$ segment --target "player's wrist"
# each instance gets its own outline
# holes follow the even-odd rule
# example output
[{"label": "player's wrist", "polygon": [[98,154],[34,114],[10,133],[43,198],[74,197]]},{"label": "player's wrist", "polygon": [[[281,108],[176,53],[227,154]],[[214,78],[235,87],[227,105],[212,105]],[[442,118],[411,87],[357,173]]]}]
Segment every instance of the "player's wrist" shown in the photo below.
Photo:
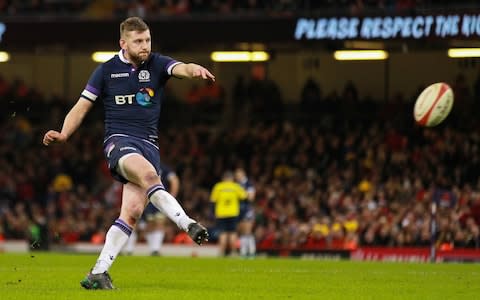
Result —
[{"label": "player's wrist", "polygon": [[66,142],[68,140],[69,136],[68,134],[61,132],[60,132],[58,140],[61,142]]}]

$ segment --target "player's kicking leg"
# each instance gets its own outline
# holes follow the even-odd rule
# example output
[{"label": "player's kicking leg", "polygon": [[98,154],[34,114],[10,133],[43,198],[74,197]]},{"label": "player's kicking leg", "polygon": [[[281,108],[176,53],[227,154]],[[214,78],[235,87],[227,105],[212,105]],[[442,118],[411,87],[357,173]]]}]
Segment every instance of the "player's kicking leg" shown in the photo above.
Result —
[{"label": "player's kicking leg", "polygon": [[129,181],[136,184],[146,191],[146,195],[150,202],[161,211],[180,228],[187,232],[194,242],[200,245],[204,242],[208,241],[208,233],[206,228],[189,217],[174,197],[166,191],[154,167],[143,157],[137,154],[122,157],[120,161],[122,172]]},{"label": "player's kicking leg", "polygon": [[147,199],[166,215],[181,228],[186,231],[193,240],[199,245],[208,240],[208,233],[205,227],[188,217],[175,198],[168,193],[163,186],[154,167],[144,157],[137,153],[132,153],[121,157],[118,162],[118,170],[121,175],[129,181],[123,188],[122,205],[120,218],[116,220],[107,233],[105,244],[95,266],[85,279],[81,281],[81,285],[85,288],[90,289],[113,289],[112,280],[107,272],[126,243],[143,211],[147,203]]}]

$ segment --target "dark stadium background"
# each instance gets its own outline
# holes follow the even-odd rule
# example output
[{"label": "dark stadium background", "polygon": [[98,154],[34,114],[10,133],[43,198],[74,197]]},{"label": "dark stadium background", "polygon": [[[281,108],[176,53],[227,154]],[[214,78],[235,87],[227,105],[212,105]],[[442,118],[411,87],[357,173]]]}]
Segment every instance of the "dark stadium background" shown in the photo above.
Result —
[{"label": "dark stadium background", "polygon": [[[476,260],[480,255],[480,144],[478,113],[480,109],[480,58],[453,59],[447,56],[448,47],[479,47],[480,28],[470,36],[459,34],[444,37],[433,34],[420,38],[295,40],[295,27],[299,18],[374,17],[459,15],[480,16],[480,6],[474,1],[359,0],[355,1],[217,1],[213,0],[143,1],[49,1],[0,1],[0,21],[5,25],[0,50],[10,52],[10,61],[0,64],[0,248],[9,241],[28,240],[29,250],[66,248],[79,242],[98,243],[119,211],[119,186],[108,175],[101,150],[103,132],[101,104],[97,106],[67,145],[46,148],[40,144],[46,129],[60,128],[65,114],[77,99],[96,63],[89,57],[94,50],[118,50],[118,23],[128,15],[141,15],[151,27],[154,50],[185,61],[195,61],[209,67],[219,78],[215,84],[171,80],[162,109],[160,138],[161,158],[180,174],[181,188],[179,199],[188,212],[216,232],[208,201],[210,189],[226,169],[243,166],[257,188],[255,234],[260,252],[276,255],[340,255],[345,257],[375,249],[377,256],[389,251],[427,255],[431,242],[431,201],[438,203],[436,249],[443,253],[468,253],[453,257]],[[417,127],[412,118],[413,103],[420,90],[438,80],[449,83],[455,92],[454,110],[444,123],[432,129]],[[267,63],[220,63],[210,61],[210,52],[222,50],[266,50],[272,57]],[[336,49],[387,49],[390,58],[380,61],[336,61],[332,54]],[[166,243],[174,243],[180,232],[172,225],[167,229]]]}]

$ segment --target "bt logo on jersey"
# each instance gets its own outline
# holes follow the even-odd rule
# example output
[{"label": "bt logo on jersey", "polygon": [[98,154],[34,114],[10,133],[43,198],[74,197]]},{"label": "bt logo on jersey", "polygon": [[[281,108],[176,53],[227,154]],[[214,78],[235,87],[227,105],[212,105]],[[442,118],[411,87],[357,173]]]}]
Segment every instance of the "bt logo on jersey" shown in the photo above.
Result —
[{"label": "bt logo on jersey", "polygon": [[136,95],[132,94],[130,95],[116,95],[115,98],[115,103],[118,105],[128,104],[132,104],[135,96]]},{"label": "bt logo on jersey", "polygon": [[135,94],[127,95],[116,95],[114,99],[116,104],[119,105],[129,104],[133,104],[134,99],[139,105],[144,106],[149,106],[152,104],[151,99],[154,95],[154,91],[150,88],[141,88],[140,91]]}]

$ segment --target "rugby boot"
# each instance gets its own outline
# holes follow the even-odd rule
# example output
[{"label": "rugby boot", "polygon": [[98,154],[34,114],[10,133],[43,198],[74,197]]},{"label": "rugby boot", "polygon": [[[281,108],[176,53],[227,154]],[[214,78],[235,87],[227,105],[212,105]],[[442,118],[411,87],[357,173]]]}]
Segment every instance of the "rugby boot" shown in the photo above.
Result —
[{"label": "rugby boot", "polygon": [[188,229],[187,232],[193,241],[199,245],[200,245],[204,242],[208,242],[209,235],[207,229],[202,225],[198,223],[192,223],[188,225]]}]

